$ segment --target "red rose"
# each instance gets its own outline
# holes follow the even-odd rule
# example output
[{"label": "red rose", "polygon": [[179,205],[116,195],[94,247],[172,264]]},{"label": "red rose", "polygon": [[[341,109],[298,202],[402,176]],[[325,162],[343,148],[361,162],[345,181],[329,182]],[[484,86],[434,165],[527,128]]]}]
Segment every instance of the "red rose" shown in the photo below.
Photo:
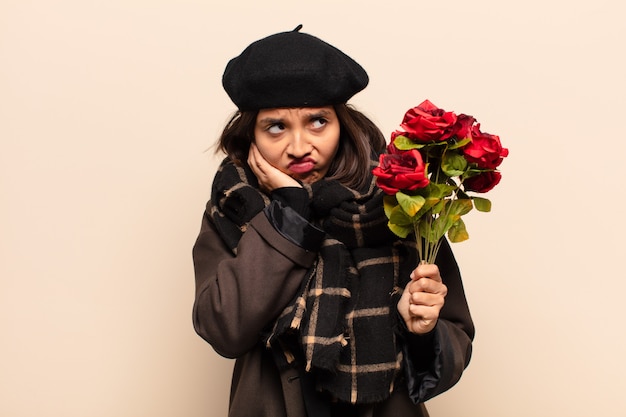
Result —
[{"label": "red rose", "polygon": [[465,191],[474,191],[480,193],[485,193],[489,191],[495,187],[499,183],[501,179],[501,173],[497,171],[486,171],[488,172],[483,172],[478,175],[465,179],[463,183]]},{"label": "red rose", "polygon": [[457,121],[453,129],[454,135],[456,135],[459,140],[464,139],[470,136],[472,128],[476,120],[473,116],[462,114],[457,115]]},{"label": "red rose", "polygon": [[400,150],[394,145],[393,139],[387,146],[387,153],[390,154],[401,154],[405,152],[406,151]]},{"label": "red rose", "polygon": [[428,100],[426,100],[419,105],[407,111],[403,119],[401,126],[404,131],[397,131],[392,134],[392,140],[399,135],[403,135],[417,142],[445,141],[453,135],[455,130],[454,128],[457,121],[457,116],[452,112],[447,112],[437,107]]},{"label": "red rose", "polygon": [[377,185],[386,193],[392,195],[401,190],[413,190],[425,187],[429,182],[426,171],[426,167],[418,150],[413,149],[402,153],[386,154],[379,155],[379,166],[373,169],[373,173],[377,178]]},{"label": "red rose", "polygon": [[480,123],[472,128],[471,133],[472,140],[462,149],[469,163],[476,163],[479,169],[494,169],[500,165],[504,157],[508,156],[508,149],[502,147],[499,136],[484,133],[480,131]]}]

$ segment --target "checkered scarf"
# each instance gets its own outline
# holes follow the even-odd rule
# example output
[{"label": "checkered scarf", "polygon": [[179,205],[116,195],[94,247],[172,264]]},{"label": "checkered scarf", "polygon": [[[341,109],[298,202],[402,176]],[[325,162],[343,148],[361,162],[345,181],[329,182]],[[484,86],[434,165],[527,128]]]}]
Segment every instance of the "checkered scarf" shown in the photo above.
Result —
[{"label": "checkered scarf", "polygon": [[[397,323],[396,306],[400,290],[407,282],[411,265],[416,265],[414,244],[400,241],[389,231],[383,208],[382,195],[373,178],[366,190],[356,191],[331,180],[321,180],[308,187],[311,199],[312,222],[327,233],[314,266],[308,271],[296,297],[284,310],[266,336],[266,346],[273,350],[279,367],[290,366],[302,362],[307,372],[314,376],[317,389],[328,392],[338,400],[354,403],[368,403],[381,401],[388,397],[401,366],[402,354],[394,333]],[[256,179],[248,167],[240,167],[225,159],[216,176],[212,192],[211,215],[220,234],[235,253],[237,243],[251,218],[270,202],[267,196],[258,191]]]}]

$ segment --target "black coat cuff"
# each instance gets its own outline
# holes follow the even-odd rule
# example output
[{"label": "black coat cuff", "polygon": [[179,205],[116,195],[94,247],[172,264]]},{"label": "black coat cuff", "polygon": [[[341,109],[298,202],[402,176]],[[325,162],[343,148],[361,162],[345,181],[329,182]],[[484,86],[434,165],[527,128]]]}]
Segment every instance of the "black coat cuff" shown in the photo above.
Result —
[{"label": "black coat cuff", "polygon": [[309,203],[310,204],[308,192],[305,188],[297,187],[283,187],[275,189],[271,193],[271,197],[273,200],[277,200],[281,202],[283,206],[290,207],[303,217],[308,220],[310,215]]},{"label": "black coat cuff", "polygon": [[283,206],[278,200],[273,200],[264,210],[269,221],[280,234],[295,244],[309,251],[318,251],[324,239],[325,235],[324,231],[314,226],[292,208],[288,206]]},{"label": "black coat cuff", "polygon": [[435,348],[435,328],[426,334],[416,334],[411,332],[407,327],[406,323],[398,312],[398,331],[399,337],[404,341],[405,352],[410,358],[413,367],[418,371],[424,371],[429,369],[432,365],[436,357]]}]

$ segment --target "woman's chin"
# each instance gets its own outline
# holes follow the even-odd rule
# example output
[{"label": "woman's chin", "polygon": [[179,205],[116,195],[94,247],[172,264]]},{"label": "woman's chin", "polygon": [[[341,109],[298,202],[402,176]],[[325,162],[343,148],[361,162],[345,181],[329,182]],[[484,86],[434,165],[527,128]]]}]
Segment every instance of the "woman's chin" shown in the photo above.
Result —
[{"label": "woman's chin", "polygon": [[321,179],[319,172],[315,171],[311,171],[307,173],[297,174],[293,173],[292,172],[291,177],[303,183],[307,184],[311,184]]}]

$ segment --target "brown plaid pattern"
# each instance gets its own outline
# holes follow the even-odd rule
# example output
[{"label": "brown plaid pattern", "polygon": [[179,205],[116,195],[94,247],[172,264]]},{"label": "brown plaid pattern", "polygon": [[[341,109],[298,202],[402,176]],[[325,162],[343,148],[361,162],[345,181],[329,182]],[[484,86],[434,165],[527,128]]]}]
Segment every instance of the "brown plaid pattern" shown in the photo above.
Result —
[{"label": "brown plaid pattern", "polygon": [[[396,345],[395,331],[397,323],[396,305],[400,290],[406,284],[412,265],[416,265],[414,243],[400,241],[389,231],[383,209],[382,192],[376,188],[373,177],[370,187],[359,192],[347,188],[334,181],[322,180],[310,186],[312,222],[325,231],[327,235],[314,266],[307,274],[297,296],[276,321],[266,337],[266,345],[273,350],[279,367],[300,364],[315,376],[317,389],[326,391],[339,400],[354,403],[368,403],[381,401],[389,396],[402,362],[401,348]],[[230,217],[221,208],[228,204],[227,200],[237,195],[238,205],[244,192],[249,198],[251,189],[260,194],[241,171],[226,163],[218,173],[215,181],[221,184],[222,195],[213,195],[211,200],[219,202],[214,221],[225,222]],[[249,216],[249,203],[241,212]],[[231,224],[217,230],[234,230]],[[238,233],[233,242],[241,236],[241,228],[237,225]],[[259,197],[252,197],[251,201],[258,205]]]}]

